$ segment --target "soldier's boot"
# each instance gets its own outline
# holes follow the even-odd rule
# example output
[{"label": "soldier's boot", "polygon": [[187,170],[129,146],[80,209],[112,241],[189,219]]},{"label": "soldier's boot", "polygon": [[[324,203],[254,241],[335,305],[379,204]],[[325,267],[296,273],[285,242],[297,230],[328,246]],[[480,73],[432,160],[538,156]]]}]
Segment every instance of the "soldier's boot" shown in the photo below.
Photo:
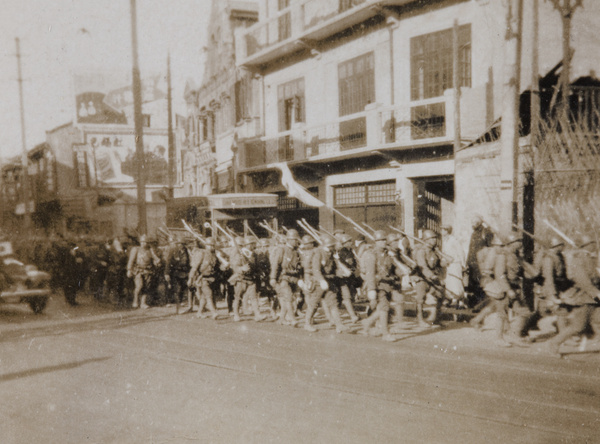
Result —
[{"label": "soldier's boot", "polygon": [[389,319],[389,311],[385,310],[379,310],[379,325],[383,340],[389,342],[395,342],[395,337],[389,333],[388,327]]},{"label": "soldier's boot", "polygon": [[137,309],[139,306],[139,292],[135,291],[134,292],[134,297],[133,299],[132,308]]},{"label": "soldier's boot", "polygon": [[372,328],[375,323],[379,320],[379,316],[380,316],[377,310],[376,310],[371,313],[371,315],[361,321],[362,331],[359,333],[364,334],[369,334],[370,329]]},{"label": "soldier's boot", "polygon": [[233,316],[234,322],[240,322],[240,316],[239,311],[240,301],[239,299],[235,299],[233,302],[232,310],[233,312]]},{"label": "soldier's boot", "polygon": [[212,319],[215,320],[218,318],[218,311],[215,305],[214,301],[212,297],[206,297],[205,300],[205,304],[208,308],[211,314]]},{"label": "soldier's boot", "polygon": [[266,319],[266,316],[261,314],[259,306],[259,303],[257,298],[255,298],[250,301],[254,314],[254,319],[257,323]]},{"label": "soldier's boot", "polygon": [[197,314],[196,313],[197,318],[203,318],[205,317],[204,313],[204,309],[206,305],[206,298],[203,296],[201,296],[199,301],[199,305],[198,309]]},{"label": "soldier's boot", "polygon": [[147,295],[143,294],[141,298],[140,307],[140,308],[145,309],[149,308],[149,307],[146,302]]},{"label": "soldier's boot", "polygon": [[[287,321],[288,324],[294,327],[296,326],[298,322],[294,314],[294,312],[293,307],[291,302],[286,302],[282,304],[282,306],[281,319],[285,322]],[[285,316],[284,313],[284,306],[285,308]]]},{"label": "soldier's boot", "polygon": [[342,333],[348,331],[348,327],[347,327],[343,324],[339,310],[337,306],[338,305],[331,305],[330,310],[331,316],[336,328],[336,332],[338,333]]},{"label": "soldier's boot", "polygon": [[430,324],[425,321],[423,317],[423,304],[418,302],[417,307],[417,322],[420,327],[430,327]]},{"label": "soldier's boot", "polygon": [[333,321],[331,313],[330,308],[322,299],[321,302],[320,302],[323,308],[324,313],[330,327],[333,327],[334,325],[334,321]]},{"label": "soldier's boot", "polygon": [[306,311],[305,318],[304,329],[310,332],[316,332],[317,330],[312,323],[312,319],[315,313],[318,306],[317,304],[309,304]]},{"label": "soldier's boot", "polygon": [[356,323],[359,319],[359,318],[355,312],[353,306],[352,302],[349,300],[343,300],[343,304],[351,319],[351,323]]}]

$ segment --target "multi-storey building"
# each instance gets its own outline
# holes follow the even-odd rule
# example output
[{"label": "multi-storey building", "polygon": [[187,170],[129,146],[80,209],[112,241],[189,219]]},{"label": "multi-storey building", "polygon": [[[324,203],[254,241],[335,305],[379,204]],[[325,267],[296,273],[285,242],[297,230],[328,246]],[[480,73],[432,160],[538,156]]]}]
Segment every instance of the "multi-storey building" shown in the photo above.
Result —
[{"label": "multi-storey building", "polygon": [[184,191],[187,196],[204,196],[215,193],[235,192],[236,188],[233,158],[237,155],[237,142],[239,131],[243,131],[243,137],[260,135],[259,110],[251,107],[260,105],[259,100],[251,100],[246,94],[256,94],[256,90],[253,86],[257,81],[252,74],[236,67],[234,42],[235,29],[244,29],[256,22],[258,17],[258,5],[252,1],[212,1],[207,44],[205,51],[206,56],[202,84],[198,88],[190,83],[186,89],[185,96],[188,108],[188,117],[186,142],[187,148],[184,160]]},{"label": "multi-storey building", "polygon": [[[346,222],[326,207],[312,209],[286,197],[275,162],[286,162],[298,181],[328,205],[358,221],[380,229],[399,224],[415,235],[427,227],[436,230],[443,224],[454,223],[468,229],[470,215],[478,209],[469,204],[468,185],[461,197],[455,193],[455,150],[461,150],[500,118],[504,85],[507,2],[488,0],[444,0],[429,2],[410,0],[260,0],[259,23],[236,33],[237,66],[255,73],[261,80],[264,136],[250,140],[238,139],[238,182],[246,184],[246,190],[280,193],[279,218],[290,227],[298,217],[305,217],[328,228],[348,226]],[[560,18],[549,3],[540,3],[540,34],[547,42],[539,48],[542,71],[557,64],[562,58],[560,42]],[[524,60],[531,55],[530,26],[525,26],[523,45]],[[523,62],[521,86],[525,90],[531,86],[531,68]],[[463,199],[461,218],[455,216],[456,201]],[[531,19],[530,3],[526,3],[525,22]]]}]

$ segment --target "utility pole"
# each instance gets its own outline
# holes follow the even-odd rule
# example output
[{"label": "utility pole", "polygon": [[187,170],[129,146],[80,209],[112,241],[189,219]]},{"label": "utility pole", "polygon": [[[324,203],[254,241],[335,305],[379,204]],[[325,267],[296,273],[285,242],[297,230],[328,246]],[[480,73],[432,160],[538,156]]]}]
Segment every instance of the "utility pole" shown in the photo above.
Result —
[{"label": "utility pole", "polygon": [[20,99],[21,136],[22,140],[22,181],[21,188],[24,207],[23,224],[22,228],[25,233],[28,233],[31,225],[31,217],[29,209],[29,191],[28,168],[28,158],[26,140],[25,120],[22,71],[21,64],[20,39],[15,37],[16,47],[16,53],[18,72],[19,93]]},{"label": "utility pole", "polygon": [[167,78],[168,90],[167,94],[168,132],[168,176],[169,198],[174,198],[174,187],[176,179],[176,157],[172,118],[172,97],[171,74],[171,70],[170,51],[167,57]]},{"label": "utility pole", "polygon": [[146,181],[145,174],[145,159],[143,139],[142,98],[140,72],[138,58],[137,25],[136,0],[130,0],[131,14],[132,50],[133,67],[132,68],[132,75],[134,106],[134,114],[136,147],[137,173],[137,196],[138,218],[138,234],[147,234],[146,194],[145,185]]},{"label": "utility pole", "polygon": [[570,47],[570,36],[572,24],[572,18],[577,8],[582,7],[584,0],[551,0],[554,7],[561,15],[562,25],[563,62],[561,76],[559,82],[560,90],[562,95],[562,99],[559,105],[559,116],[566,122],[568,118],[570,79],[570,68],[574,50]]},{"label": "utility pole", "polygon": [[500,208],[500,231],[506,234],[513,230],[513,225],[518,223],[518,185],[519,153],[519,109],[521,62],[521,40],[522,30],[523,0],[509,0],[507,8],[505,46],[505,71],[502,113],[501,137]]}]

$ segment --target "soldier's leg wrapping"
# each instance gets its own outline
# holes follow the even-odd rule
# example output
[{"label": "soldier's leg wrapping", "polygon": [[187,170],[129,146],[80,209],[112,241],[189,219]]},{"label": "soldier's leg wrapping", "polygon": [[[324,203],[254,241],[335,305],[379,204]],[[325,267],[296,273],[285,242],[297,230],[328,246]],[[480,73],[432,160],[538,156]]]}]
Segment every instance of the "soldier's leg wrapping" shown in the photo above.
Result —
[{"label": "soldier's leg wrapping", "polygon": [[206,289],[204,284],[204,280],[200,280],[202,281],[197,282],[195,286],[197,296],[199,301],[199,305],[197,313],[197,317],[202,317],[204,309],[207,304],[207,302]]},{"label": "soldier's leg wrapping", "polygon": [[328,307],[330,313],[331,319],[336,328],[336,331],[340,332],[348,329],[343,325],[343,324],[339,310],[338,305],[337,297],[337,293],[334,289],[330,289],[325,292],[323,299],[323,304]]},{"label": "soldier's leg wrapping", "polygon": [[140,294],[143,288],[144,284],[144,280],[142,275],[137,273],[134,277],[134,283],[133,302],[132,307],[134,308],[138,308],[140,304]]},{"label": "soldier's leg wrapping", "polygon": [[568,339],[583,332],[590,324],[591,318],[594,312],[595,307],[591,305],[584,305],[582,306],[574,307],[568,316],[568,324],[558,332],[559,333],[548,341],[548,345],[553,351],[557,352],[560,345]]},{"label": "soldier's leg wrapping", "polygon": [[140,308],[144,308],[144,309],[149,307],[146,302],[147,300],[147,295],[149,291],[150,287],[152,283],[152,275],[147,274],[143,274],[145,275],[142,275],[142,287],[140,291],[141,295],[140,302]]},{"label": "soldier's leg wrapping", "polygon": [[240,307],[241,300],[247,288],[247,284],[243,281],[238,281],[234,286],[234,296],[232,308],[233,313],[234,321],[239,321],[240,319],[239,307]]},{"label": "soldier's leg wrapping", "polygon": [[263,321],[266,317],[260,313],[259,301],[256,286],[256,284],[252,283],[248,287],[245,293],[245,297],[247,297],[250,304],[254,313],[254,321]]},{"label": "soldier's leg wrapping", "polygon": [[504,297],[502,300],[493,299],[490,305],[494,306],[493,307],[493,311],[498,315],[498,324],[495,332],[497,340],[504,340],[504,331],[505,327],[508,322],[508,303],[509,305],[508,297]]},{"label": "soldier's leg wrapping", "polygon": [[218,314],[215,303],[215,297],[216,287],[218,283],[213,281],[213,282],[204,279],[202,285],[202,290],[204,297],[205,304],[208,308],[214,320],[217,318]]},{"label": "soldier's leg wrapping", "polygon": [[279,300],[281,307],[280,319],[280,323],[284,323],[288,319],[294,326],[296,322],[294,314],[292,305],[293,295],[293,291],[289,283],[285,280],[280,282],[278,289],[278,294]]},{"label": "soldier's leg wrapping", "polygon": [[420,324],[428,324],[424,321],[423,312],[423,306],[425,299],[427,293],[429,289],[429,285],[424,281],[420,281],[414,284],[415,292],[415,297],[417,313],[417,322]]},{"label": "soldier's leg wrapping", "polygon": [[379,326],[382,334],[384,335],[388,334],[388,326],[390,306],[390,296],[387,292],[379,290],[377,295],[378,301],[376,311],[379,316]]},{"label": "soldier's leg wrapping", "polygon": [[359,319],[354,310],[352,302],[352,296],[351,291],[348,285],[341,285],[340,290],[342,299],[342,303],[344,306],[350,317],[352,322],[356,322]]}]

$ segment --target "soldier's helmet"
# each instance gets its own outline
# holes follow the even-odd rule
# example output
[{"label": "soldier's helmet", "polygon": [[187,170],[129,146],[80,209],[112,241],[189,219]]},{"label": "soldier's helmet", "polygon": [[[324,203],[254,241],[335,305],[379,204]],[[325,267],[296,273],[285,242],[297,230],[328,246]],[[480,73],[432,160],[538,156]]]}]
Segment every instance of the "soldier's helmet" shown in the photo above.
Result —
[{"label": "soldier's helmet", "polygon": [[395,233],[391,233],[387,235],[387,242],[390,244],[392,244],[398,241],[399,239],[399,235]]},{"label": "soldier's helmet", "polygon": [[256,244],[256,239],[254,237],[250,236],[245,238],[245,246],[251,246]]},{"label": "soldier's helmet", "polygon": [[596,243],[596,242],[591,236],[587,235],[582,235],[579,244],[579,248],[584,248]]},{"label": "soldier's helmet", "polygon": [[302,245],[307,245],[314,244],[315,241],[313,237],[309,235],[304,235],[301,240]]},{"label": "soldier's helmet", "polygon": [[505,246],[506,245],[508,245],[519,242],[522,242],[522,238],[516,234],[514,233],[510,233],[507,237]]},{"label": "soldier's helmet", "polygon": [[342,245],[348,243],[352,241],[352,236],[351,236],[348,234],[345,233],[340,236],[340,243],[341,241]]},{"label": "soldier's helmet", "polygon": [[270,243],[269,239],[267,238],[261,238],[259,241],[259,246],[262,247],[269,247]]},{"label": "soldier's helmet", "polygon": [[327,234],[320,237],[324,247],[330,247],[336,244],[337,243],[337,239]]},{"label": "soldier's helmet", "polygon": [[215,246],[215,240],[211,237],[207,237],[209,238],[205,238],[204,243],[207,246]]},{"label": "soldier's helmet", "polygon": [[562,240],[557,237],[552,237],[550,241],[550,248],[556,248],[564,245],[564,241],[563,243]]},{"label": "soldier's helmet", "polygon": [[492,246],[500,246],[504,245],[504,243],[500,236],[498,234],[494,234],[491,243]]},{"label": "soldier's helmet", "polygon": [[344,229],[336,229],[333,234],[336,239],[341,240],[342,235],[344,235],[346,234]]},{"label": "soldier's helmet", "polygon": [[437,234],[432,230],[427,229],[427,230],[424,231],[423,236],[423,241],[426,241],[433,238],[437,239]]},{"label": "soldier's helmet", "polygon": [[148,242],[148,238],[147,235],[144,234],[140,236],[139,241],[140,243],[144,242]]},{"label": "soldier's helmet", "polygon": [[300,240],[300,237],[298,231],[295,229],[289,229],[286,234],[286,239],[291,240]]},{"label": "soldier's helmet", "polygon": [[242,237],[236,237],[235,240],[235,244],[238,246],[244,246],[245,244],[245,239]]},{"label": "soldier's helmet", "polygon": [[377,230],[376,232],[375,230],[373,237],[374,237],[374,241],[387,241],[387,237],[385,231],[381,230]]}]

